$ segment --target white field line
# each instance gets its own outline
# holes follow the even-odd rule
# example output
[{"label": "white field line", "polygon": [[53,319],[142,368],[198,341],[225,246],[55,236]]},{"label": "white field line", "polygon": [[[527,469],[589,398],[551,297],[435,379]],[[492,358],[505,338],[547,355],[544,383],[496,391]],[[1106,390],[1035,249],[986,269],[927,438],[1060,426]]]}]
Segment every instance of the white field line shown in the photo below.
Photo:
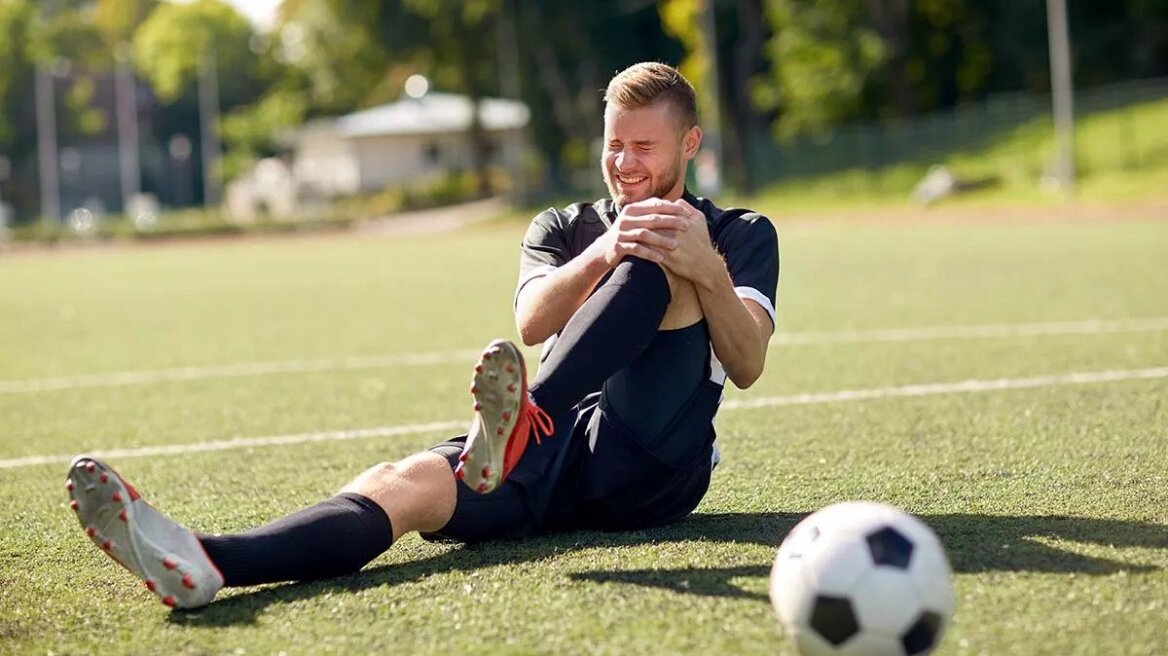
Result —
[{"label": "white field line", "polygon": [[1142,379],[1156,379],[1168,377],[1168,367],[1132,370],[1115,370],[1008,379],[969,380],[946,383],[935,383],[795,395],[746,399],[736,399],[724,402],[721,408],[730,409],[744,409],[796,405],[803,405],[868,400],[896,397],[911,397],[962,393],[985,392],[1081,384],[1088,384]]},{"label": "white field line", "polygon": [[[188,444],[163,445],[91,452],[94,457],[114,459],[175,455],[258,447],[282,446],[321,442],[328,442],[399,436],[462,429],[468,427],[468,422],[464,420],[360,429],[325,431],[262,437],[236,438]],[[0,469],[11,469],[44,464],[69,463],[73,457],[62,455],[46,455],[0,460]]]},{"label": "white field line", "polygon": [[[736,400],[725,401],[721,408],[729,410],[873,400],[886,398],[997,391],[1030,388],[1168,378],[1168,366],[1147,369],[1086,372],[1025,378],[978,380],[923,384]],[[200,443],[144,447],[92,452],[95,457],[114,459],[173,455],[247,448],[400,436],[462,429],[467,426],[467,419],[419,424],[317,432],[250,438],[237,438]],[[68,455],[43,455],[0,460],[0,469],[13,469],[37,465],[69,463],[72,457]]]},{"label": "white field line", "polygon": [[[0,394],[36,393],[87,388],[139,385],[280,374],[375,369],[399,366],[415,366],[470,362],[479,355],[480,350],[466,349],[449,352],[382,355],[310,360],[266,361],[56,377],[0,380]],[[772,338],[771,343],[780,346],[852,343],[925,341],[932,340],[1025,337],[1051,335],[1074,335],[1131,332],[1151,332],[1168,330],[1168,316],[1138,319],[1116,320],[1090,320],[1070,322],[931,326],[870,330],[783,333]]]},{"label": "white field line", "polygon": [[1074,335],[1131,332],[1151,332],[1168,330],[1168,317],[1151,317],[1147,318],[1116,320],[1091,320],[1041,323],[955,325],[944,325],[870,330],[790,333],[777,335],[771,340],[771,344],[786,345],[915,341],[955,339],[1001,338],[1058,335]]},{"label": "white field line", "polygon": [[100,374],[13,380],[0,380],[0,394],[32,393],[86,388],[124,386],[213,379],[248,377],[277,374],[372,369],[402,366],[415,366],[463,362],[470,363],[481,354],[480,350],[458,350],[460,351],[386,355],[310,360],[244,362],[220,365],[187,367],[153,370],[126,371]]}]

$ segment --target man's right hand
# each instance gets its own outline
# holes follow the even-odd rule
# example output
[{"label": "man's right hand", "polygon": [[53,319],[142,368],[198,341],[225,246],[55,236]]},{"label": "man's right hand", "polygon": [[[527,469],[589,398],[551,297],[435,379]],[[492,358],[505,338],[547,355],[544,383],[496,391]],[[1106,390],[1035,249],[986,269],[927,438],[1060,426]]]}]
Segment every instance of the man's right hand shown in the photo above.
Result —
[{"label": "man's right hand", "polygon": [[659,263],[663,261],[667,252],[676,248],[677,242],[674,236],[677,231],[686,230],[688,223],[676,204],[656,198],[652,198],[627,205],[622,209],[612,227],[588,247],[587,252],[591,259],[604,262],[607,269],[612,269],[625,257],[631,255]]}]

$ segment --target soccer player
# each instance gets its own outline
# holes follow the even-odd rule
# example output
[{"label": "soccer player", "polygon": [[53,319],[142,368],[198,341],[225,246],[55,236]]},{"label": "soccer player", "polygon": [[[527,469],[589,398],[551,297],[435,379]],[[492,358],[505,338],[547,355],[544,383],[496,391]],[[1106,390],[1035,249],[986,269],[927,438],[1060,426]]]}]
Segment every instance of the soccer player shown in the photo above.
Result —
[{"label": "soccer player", "polygon": [[539,370],[529,384],[521,352],[508,341],[491,342],[476,365],[471,389],[475,410],[468,434],[393,463],[380,463],[362,473],[330,499],[253,530],[231,535],[196,534],[153,508],[110,467],[86,455],[75,458],[66,480],[72,507],[92,541],[137,576],[168,606],[188,608],[208,604],[222,587],[325,578],[359,571],[405,533],[469,542],[574,529],[620,530],[664,524],[688,515],[703,497],[718,459],[713,422],[727,378],[744,389],[760,377],[773,328],[778,269],[777,234],[767,218],[743,209],[722,210],[685,189],[683,173],[702,142],[693,87],[671,66],[641,62],[615,75],[605,92],[603,175],[611,198],[545,211],[534,218],[523,240],[514,309],[519,333],[525,345],[545,343]]}]

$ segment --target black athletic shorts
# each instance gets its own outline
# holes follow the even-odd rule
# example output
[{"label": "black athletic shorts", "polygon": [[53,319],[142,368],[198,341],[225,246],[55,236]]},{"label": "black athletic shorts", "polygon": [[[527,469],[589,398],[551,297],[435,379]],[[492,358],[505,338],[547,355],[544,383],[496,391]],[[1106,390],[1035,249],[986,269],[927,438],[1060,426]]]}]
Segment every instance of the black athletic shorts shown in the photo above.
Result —
[{"label": "black athletic shorts", "polygon": [[[685,396],[627,386],[620,387],[621,394],[642,394],[644,398],[610,398],[612,389],[590,395],[557,425],[572,425],[572,430],[541,439],[543,444],[531,443],[506,481],[490,494],[480,495],[459,482],[456,510],[448,524],[436,533],[422,535],[428,539],[476,542],[491,539],[509,539],[556,531],[580,529],[617,530],[642,528],[668,523],[689,514],[703,498],[710,481],[714,437],[713,418],[722,397],[722,386],[710,373],[708,332],[703,322],[654,340],[649,349],[674,350],[683,331],[701,330],[705,372],[701,380],[679,380],[668,370],[670,357],[647,357],[650,366],[662,368],[656,385],[688,385]],[[655,397],[685,398],[652,436],[629,427],[644,425],[622,419],[616,408],[637,408],[639,404],[652,404]],[[430,450],[445,456],[454,469],[465,442],[465,435],[436,445]]]}]

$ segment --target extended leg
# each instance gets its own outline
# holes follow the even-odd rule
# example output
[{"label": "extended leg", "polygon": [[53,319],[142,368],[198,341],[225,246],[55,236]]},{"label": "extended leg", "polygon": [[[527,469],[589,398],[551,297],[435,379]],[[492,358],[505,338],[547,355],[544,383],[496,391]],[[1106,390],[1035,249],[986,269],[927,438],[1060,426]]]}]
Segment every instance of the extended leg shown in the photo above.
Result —
[{"label": "extended leg", "polygon": [[332,498],[261,527],[237,535],[198,535],[151,507],[134,488],[105,463],[82,455],[73,461],[66,484],[73,508],[91,541],[142,580],[168,606],[191,608],[208,604],[222,587],[322,578],[355,572],[388,548],[396,538],[411,530],[434,531],[446,524],[455,507],[455,481],[448,460],[432,452],[412,456],[394,464],[383,463],[368,470]]}]

